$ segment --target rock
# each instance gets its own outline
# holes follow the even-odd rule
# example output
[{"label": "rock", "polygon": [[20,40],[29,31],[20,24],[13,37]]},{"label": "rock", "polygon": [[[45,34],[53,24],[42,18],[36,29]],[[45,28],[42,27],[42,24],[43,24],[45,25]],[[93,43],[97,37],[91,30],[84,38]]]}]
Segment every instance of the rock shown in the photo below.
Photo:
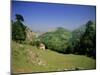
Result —
[{"label": "rock", "polygon": [[36,35],[35,36],[35,32],[34,32],[29,28],[27,26],[25,32],[26,30],[26,42],[29,43],[33,41]]},{"label": "rock", "polygon": [[65,70],[64,68],[64,71],[68,71],[67,67]]}]

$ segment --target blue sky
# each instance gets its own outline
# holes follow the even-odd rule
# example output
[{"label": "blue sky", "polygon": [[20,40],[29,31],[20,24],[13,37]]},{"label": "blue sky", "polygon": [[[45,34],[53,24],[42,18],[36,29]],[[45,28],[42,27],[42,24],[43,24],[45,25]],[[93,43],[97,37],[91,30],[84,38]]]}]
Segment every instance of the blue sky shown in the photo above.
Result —
[{"label": "blue sky", "polygon": [[46,31],[54,29],[58,27],[63,27],[69,30],[73,30],[84,24],[88,21],[90,20],[95,21],[96,17],[96,13],[95,9],[96,10],[95,6],[91,6],[79,5],[63,4],[47,3],[32,2],[16,1],[12,1],[12,15],[11,17],[14,21],[15,19],[15,14],[21,14],[24,18],[25,22],[24,20],[25,25],[32,29],[34,31]]}]

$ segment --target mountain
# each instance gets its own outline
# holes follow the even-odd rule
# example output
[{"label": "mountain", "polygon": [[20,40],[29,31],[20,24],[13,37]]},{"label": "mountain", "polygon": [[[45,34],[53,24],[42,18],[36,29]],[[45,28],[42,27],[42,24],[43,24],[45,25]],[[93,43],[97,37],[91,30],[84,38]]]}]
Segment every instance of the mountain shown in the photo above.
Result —
[{"label": "mountain", "polygon": [[45,44],[47,48],[58,52],[64,52],[68,45],[68,41],[71,37],[71,32],[66,29],[65,29],[61,27],[58,28],[54,31],[48,32],[40,36],[41,41]]}]

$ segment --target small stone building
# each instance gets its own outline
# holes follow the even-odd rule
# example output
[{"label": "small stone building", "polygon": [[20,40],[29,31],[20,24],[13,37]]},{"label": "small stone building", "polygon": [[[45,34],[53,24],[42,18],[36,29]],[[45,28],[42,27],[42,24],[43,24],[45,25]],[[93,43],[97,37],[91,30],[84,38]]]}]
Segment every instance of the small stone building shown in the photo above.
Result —
[{"label": "small stone building", "polygon": [[42,43],[40,43],[39,48],[43,50],[45,50],[45,45]]}]

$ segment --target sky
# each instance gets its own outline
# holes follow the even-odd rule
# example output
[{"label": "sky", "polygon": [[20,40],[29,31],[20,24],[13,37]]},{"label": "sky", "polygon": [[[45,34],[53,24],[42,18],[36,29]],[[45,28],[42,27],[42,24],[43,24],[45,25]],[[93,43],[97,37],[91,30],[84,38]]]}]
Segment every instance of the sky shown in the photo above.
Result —
[{"label": "sky", "polygon": [[66,4],[49,3],[37,2],[33,2],[17,1],[12,1],[11,15],[11,19],[15,21],[15,14],[21,14],[23,16],[24,20],[24,24],[34,31],[49,31],[54,29],[58,27],[63,27],[69,30],[73,30],[81,26],[82,25],[86,24],[86,22],[90,20],[95,21],[96,19],[96,10],[95,6],[78,5]]}]

